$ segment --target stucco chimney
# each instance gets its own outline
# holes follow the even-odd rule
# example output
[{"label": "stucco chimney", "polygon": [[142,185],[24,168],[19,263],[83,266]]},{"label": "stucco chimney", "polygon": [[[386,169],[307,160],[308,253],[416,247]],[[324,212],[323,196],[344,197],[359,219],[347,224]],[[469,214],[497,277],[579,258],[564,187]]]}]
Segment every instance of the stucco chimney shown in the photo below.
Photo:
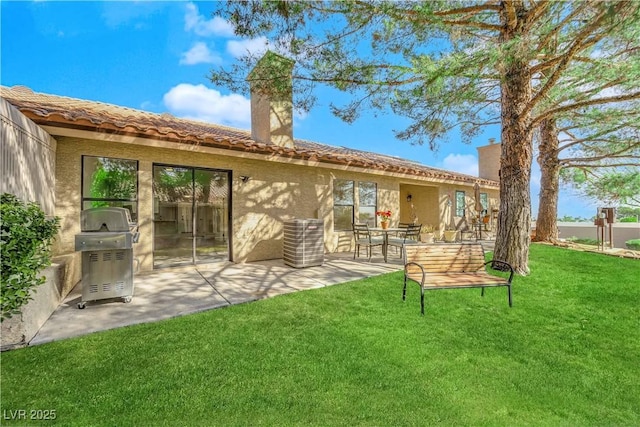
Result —
[{"label": "stucco chimney", "polygon": [[251,124],[252,138],[259,142],[290,148],[294,148],[293,133],[292,73],[294,61],[270,51],[268,51],[258,62],[246,79],[250,82],[251,94]]},{"label": "stucco chimney", "polygon": [[501,178],[499,176],[501,153],[501,143],[496,143],[495,138],[489,138],[489,145],[478,147],[478,155],[479,177],[482,178],[497,181]]}]

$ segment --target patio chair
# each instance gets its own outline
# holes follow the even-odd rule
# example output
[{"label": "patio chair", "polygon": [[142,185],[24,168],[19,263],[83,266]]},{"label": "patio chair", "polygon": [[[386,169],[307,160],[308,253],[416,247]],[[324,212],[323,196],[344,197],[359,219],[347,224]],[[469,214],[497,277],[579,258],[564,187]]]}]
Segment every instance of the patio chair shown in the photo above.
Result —
[{"label": "patio chair", "polygon": [[354,255],[354,260],[356,257],[356,253],[359,258],[360,256],[360,246],[366,246],[367,250],[369,261],[371,260],[372,252],[373,247],[377,246],[381,247],[384,252],[384,239],[381,237],[372,237],[368,224],[353,224],[353,230],[355,242]]},{"label": "patio chair", "polygon": [[400,249],[400,254],[402,253],[402,249],[406,245],[416,244],[418,243],[421,230],[422,226],[421,224],[408,224],[406,231],[402,232],[402,235],[398,237],[389,237],[387,244],[389,246],[394,246]]},{"label": "patio chair", "polygon": [[407,228],[411,225],[413,224],[409,223],[404,223],[400,222],[399,224],[398,222],[398,228],[401,228],[405,230],[396,233],[397,238],[398,237],[402,237],[406,231]]}]

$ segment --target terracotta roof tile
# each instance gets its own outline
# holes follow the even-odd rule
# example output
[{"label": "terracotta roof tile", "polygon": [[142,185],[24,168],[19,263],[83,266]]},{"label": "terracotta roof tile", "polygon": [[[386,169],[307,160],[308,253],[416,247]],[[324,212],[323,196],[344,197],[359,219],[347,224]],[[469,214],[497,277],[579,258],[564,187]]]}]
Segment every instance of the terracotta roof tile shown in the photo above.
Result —
[{"label": "terracotta roof tile", "polygon": [[38,124],[149,138],[235,150],[343,165],[393,173],[400,173],[428,179],[443,180],[467,184],[478,182],[487,186],[499,187],[497,182],[426,166],[420,163],[396,157],[342,147],[337,147],[299,139],[295,139],[295,148],[286,148],[271,144],[260,143],[252,139],[250,131],[174,117],[167,113],[159,114],[98,102],[33,92],[30,88],[22,86],[6,87],[0,85],[0,95],[15,107]]}]

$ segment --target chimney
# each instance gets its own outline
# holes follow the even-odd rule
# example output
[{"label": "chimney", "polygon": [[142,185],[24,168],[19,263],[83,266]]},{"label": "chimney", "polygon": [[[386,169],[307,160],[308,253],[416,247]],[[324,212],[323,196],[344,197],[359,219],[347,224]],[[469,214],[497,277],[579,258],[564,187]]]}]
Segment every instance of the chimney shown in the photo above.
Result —
[{"label": "chimney", "polygon": [[246,78],[250,82],[251,96],[251,124],[252,138],[257,141],[268,144],[272,143],[281,147],[294,148],[293,134],[292,72],[294,61],[277,54],[271,51],[267,51]]},{"label": "chimney", "polygon": [[500,180],[499,172],[500,168],[501,152],[501,143],[496,143],[495,138],[489,138],[489,145],[478,147],[478,156],[479,176],[480,178],[498,181]]}]

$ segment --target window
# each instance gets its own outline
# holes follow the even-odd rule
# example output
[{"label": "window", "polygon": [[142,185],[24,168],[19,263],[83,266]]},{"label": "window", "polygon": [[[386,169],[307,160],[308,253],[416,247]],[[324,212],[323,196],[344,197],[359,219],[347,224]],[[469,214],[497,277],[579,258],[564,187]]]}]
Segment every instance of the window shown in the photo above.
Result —
[{"label": "window", "polygon": [[343,230],[351,230],[354,217],[354,181],[346,180],[336,179],[333,181],[334,225],[334,230],[338,231]]},{"label": "window", "polygon": [[488,197],[487,193],[480,193],[480,202],[482,206],[483,211],[488,214],[489,213],[488,208],[489,210]]},{"label": "window", "polygon": [[82,210],[97,207],[124,207],[130,210],[132,221],[137,221],[137,214],[138,162],[134,160],[87,156],[82,156]]},{"label": "window", "polygon": [[359,201],[358,210],[358,222],[362,223],[366,223],[371,227],[375,226],[376,217],[375,215],[377,203],[377,187],[376,183],[370,182],[358,182],[359,197],[358,200]]},{"label": "window", "polygon": [[463,191],[456,191],[455,194],[455,216],[458,217],[464,217],[465,215],[465,192]]}]

